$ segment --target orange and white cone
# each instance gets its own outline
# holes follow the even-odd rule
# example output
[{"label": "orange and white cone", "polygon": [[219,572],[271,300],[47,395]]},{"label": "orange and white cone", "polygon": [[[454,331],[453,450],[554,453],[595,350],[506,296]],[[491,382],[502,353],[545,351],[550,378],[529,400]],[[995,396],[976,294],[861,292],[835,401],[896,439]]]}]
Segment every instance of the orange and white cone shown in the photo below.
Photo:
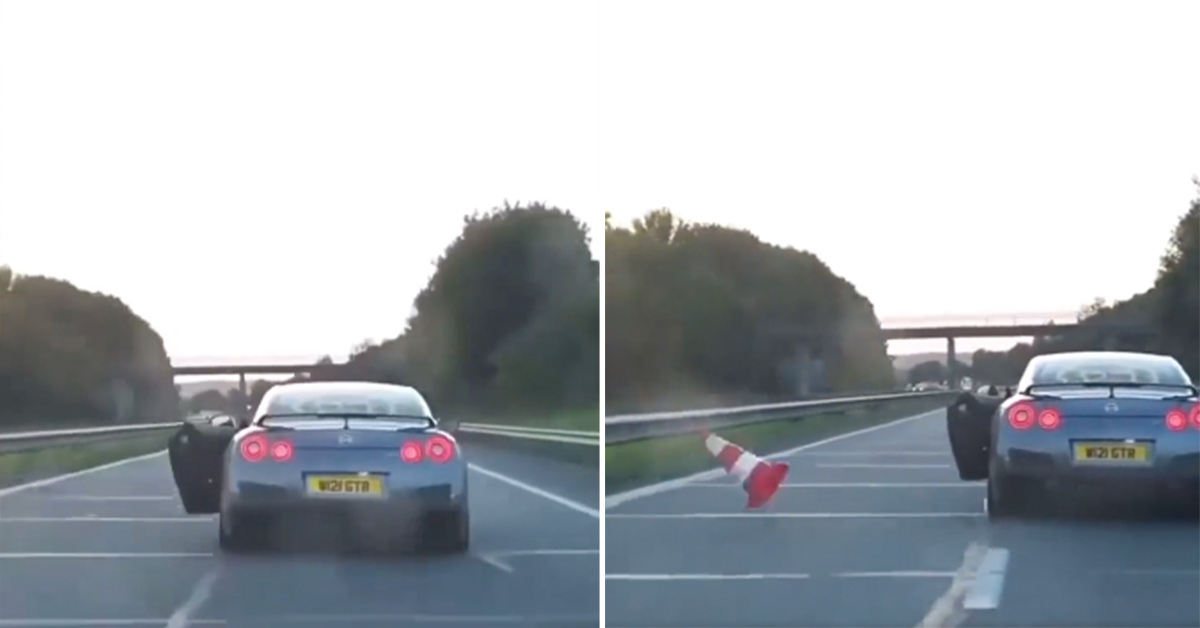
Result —
[{"label": "orange and white cone", "polygon": [[747,508],[758,508],[769,502],[783,483],[789,471],[789,465],[781,462],[769,462],[720,437],[706,431],[702,431],[707,449],[722,465],[726,472],[740,480],[743,488],[748,496]]}]

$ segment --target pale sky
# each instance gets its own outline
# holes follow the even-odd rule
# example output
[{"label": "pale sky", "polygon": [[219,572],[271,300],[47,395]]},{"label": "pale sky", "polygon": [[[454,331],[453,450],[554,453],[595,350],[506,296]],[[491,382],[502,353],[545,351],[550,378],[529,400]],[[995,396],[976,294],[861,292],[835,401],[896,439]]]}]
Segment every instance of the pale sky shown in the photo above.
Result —
[{"label": "pale sky", "polygon": [[[359,341],[397,335],[438,254],[458,232],[462,214],[511,201],[543,200],[572,210],[592,224],[598,256],[605,209],[624,221],[664,205],[688,219],[746,227],[770,241],[813,251],[872,299],[881,318],[968,313],[1071,311],[1095,297],[1124,298],[1149,286],[1171,228],[1195,192],[1189,178],[1200,173],[1200,86],[1194,38],[1200,3],[1008,3],[680,1],[582,2],[223,1],[202,3],[3,0],[0,4],[0,262],[118,295],[156,327],[176,360],[339,355]],[[980,247],[980,234],[1009,246]]]},{"label": "pale sky", "polygon": [[[1149,288],[1173,226],[1196,193],[1190,177],[1200,174],[1200,54],[1195,35],[1200,19],[1200,2],[816,2],[608,0],[604,5],[602,28],[602,200],[622,223],[661,206],[687,219],[746,228],[769,241],[812,251],[872,300],[881,318],[947,314],[1074,311],[1097,296],[1120,299]],[[895,343],[905,351],[944,348],[941,341]],[[1011,341],[959,342],[959,348],[1009,346]]]},{"label": "pale sky", "polygon": [[594,251],[602,251],[603,215],[597,180],[598,147],[597,14],[594,4],[556,1],[211,1],[207,2],[3,0],[0,5],[0,259],[21,273],[52,275],[120,297],[158,330],[177,364],[238,358],[314,358],[322,353],[344,354],[359,341],[397,336],[442,250],[459,233],[463,214],[513,201],[543,201],[572,211],[592,225]]}]

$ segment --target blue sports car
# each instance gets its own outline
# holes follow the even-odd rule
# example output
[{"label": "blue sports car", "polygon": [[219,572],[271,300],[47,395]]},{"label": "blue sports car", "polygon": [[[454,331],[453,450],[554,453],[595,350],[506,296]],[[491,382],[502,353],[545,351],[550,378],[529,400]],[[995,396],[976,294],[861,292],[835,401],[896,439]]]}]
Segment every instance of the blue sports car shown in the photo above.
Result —
[{"label": "blue sports car", "polygon": [[1169,356],[1120,352],[1070,352],[1037,356],[1030,361],[1013,394],[1004,398],[981,398],[965,393],[947,411],[949,440],[962,480],[987,480],[987,512],[991,519],[1030,513],[1046,490],[1102,488],[1115,493],[1125,488],[1162,493],[1200,508],[1200,400],[1197,389],[1181,365]]},{"label": "blue sports car", "polygon": [[364,382],[309,382],[278,385],[268,390],[251,420],[244,423],[226,416],[183,425],[170,439],[168,449],[174,480],[187,513],[219,513],[219,542],[223,550],[239,551],[266,546],[276,525],[306,520],[307,515],[348,524],[338,538],[352,541],[379,539],[387,541],[416,537],[438,551],[466,552],[470,537],[467,463],[453,435],[441,430],[422,396],[412,387]]}]

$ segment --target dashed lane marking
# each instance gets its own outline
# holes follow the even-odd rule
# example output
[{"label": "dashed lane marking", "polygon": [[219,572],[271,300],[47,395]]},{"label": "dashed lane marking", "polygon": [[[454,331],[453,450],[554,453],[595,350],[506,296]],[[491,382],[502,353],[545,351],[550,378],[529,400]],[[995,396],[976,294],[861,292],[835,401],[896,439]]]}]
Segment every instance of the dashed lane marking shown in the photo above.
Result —
[{"label": "dashed lane marking", "polygon": [[[880,483],[866,482],[786,483],[780,484],[781,488],[876,488],[885,489],[908,488],[977,488],[983,486],[984,482],[964,481],[958,482],[896,482]],[[714,487],[745,489],[740,483],[722,482],[704,482],[692,484],[688,487],[712,488]]]},{"label": "dashed lane marking", "polygon": [[968,610],[991,610],[999,607],[1004,585],[1006,570],[1010,554],[1009,550],[1001,548],[989,548],[976,570],[975,578],[963,602],[963,609]]},{"label": "dashed lane marking", "polygon": [[215,555],[211,553],[195,553],[187,552],[171,553],[137,552],[111,553],[93,552],[6,552],[0,554],[0,560],[64,559],[170,559],[193,558],[209,558]]},{"label": "dashed lane marking", "polygon": [[124,517],[88,516],[41,517],[37,516],[21,517],[0,517],[0,524],[29,523],[175,523],[206,524],[216,520],[216,516],[203,515],[199,516],[177,517]]},{"label": "dashed lane marking", "polygon": [[765,512],[760,513],[731,512],[727,513],[664,513],[660,514],[634,513],[606,514],[606,520],[625,519],[772,519],[852,519],[856,518],[871,519],[976,518],[986,516],[983,512],[878,513],[811,513]]},{"label": "dashed lane marking", "polygon": [[963,562],[953,576],[949,588],[936,599],[923,619],[918,623],[916,628],[951,628],[958,625],[965,617],[961,604],[974,580],[976,571],[986,553],[986,546],[976,543],[970,543],[964,552]]},{"label": "dashed lane marking", "polygon": [[940,464],[898,463],[894,464],[880,463],[829,463],[827,464],[816,464],[815,467],[820,468],[863,468],[896,469],[908,468],[917,469],[950,469],[952,465],[944,464]]},{"label": "dashed lane marking", "polygon": [[525,556],[599,556],[599,549],[537,549],[535,550],[505,550],[482,553],[474,557],[505,572],[511,573],[516,570],[504,559]]}]

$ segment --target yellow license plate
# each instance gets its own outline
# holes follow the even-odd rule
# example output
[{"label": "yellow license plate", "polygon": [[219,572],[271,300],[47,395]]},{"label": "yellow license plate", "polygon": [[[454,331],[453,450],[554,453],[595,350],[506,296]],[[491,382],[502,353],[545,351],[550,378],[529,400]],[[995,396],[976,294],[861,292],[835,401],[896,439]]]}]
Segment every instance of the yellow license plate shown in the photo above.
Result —
[{"label": "yellow license plate", "polygon": [[1147,462],[1150,457],[1150,447],[1144,443],[1104,443],[1074,443],[1074,459],[1078,461],[1095,462]]},{"label": "yellow license plate", "polygon": [[321,495],[374,496],[381,496],[383,492],[383,479],[378,476],[338,475],[316,475],[307,477],[307,487],[309,494]]}]

